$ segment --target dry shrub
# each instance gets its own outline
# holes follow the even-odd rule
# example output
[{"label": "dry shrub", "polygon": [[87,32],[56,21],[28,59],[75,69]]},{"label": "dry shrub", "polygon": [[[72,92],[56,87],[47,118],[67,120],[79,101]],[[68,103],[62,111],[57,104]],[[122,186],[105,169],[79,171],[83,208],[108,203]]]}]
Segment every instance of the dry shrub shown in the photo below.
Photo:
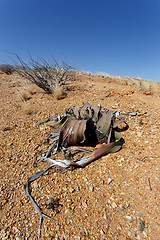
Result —
[{"label": "dry shrub", "polygon": [[20,96],[21,100],[25,102],[29,100],[30,99],[31,99],[30,93],[26,90],[21,90],[23,91],[19,91]]},{"label": "dry shrub", "polygon": [[27,115],[31,115],[32,113],[33,112],[31,107],[29,103],[28,102],[24,102],[22,106],[22,108],[23,112]]},{"label": "dry shrub", "polygon": [[151,86],[150,81],[142,80],[141,81],[141,87],[142,89],[150,91],[151,90]]},{"label": "dry shrub", "polygon": [[18,95],[19,93],[20,99],[24,102],[26,102],[32,98],[30,97],[36,93],[35,85],[33,84],[29,84],[29,85],[27,84],[26,86],[22,86],[18,88],[17,89]]},{"label": "dry shrub", "polygon": [[160,93],[160,82],[152,82],[151,85],[151,90],[154,92]]},{"label": "dry shrub", "polygon": [[18,62],[21,66],[16,65],[15,71],[21,76],[33,83],[34,83],[39,87],[43,89],[46,93],[52,94],[54,93],[57,97],[57,99],[60,99],[61,91],[64,85],[67,85],[71,83],[76,79],[76,75],[74,69],[75,68],[67,63],[67,62],[60,59],[58,61],[53,58],[51,63],[42,58],[37,58],[36,60],[31,57],[29,58],[28,63],[24,62],[17,54],[14,54],[18,60]]},{"label": "dry shrub", "polygon": [[28,84],[26,91],[27,89],[27,91],[30,95],[34,95],[36,93],[36,89],[34,84],[30,84],[29,86]]}]

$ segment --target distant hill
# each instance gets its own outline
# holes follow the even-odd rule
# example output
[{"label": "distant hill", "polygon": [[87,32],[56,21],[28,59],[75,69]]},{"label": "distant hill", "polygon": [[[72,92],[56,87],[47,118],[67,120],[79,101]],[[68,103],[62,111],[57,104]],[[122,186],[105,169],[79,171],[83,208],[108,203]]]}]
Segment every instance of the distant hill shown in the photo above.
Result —
[{"label": "distant hill", "polygon": [[90,73],[80,72],[77,73],[80,75],[87,75],[101,78],[106,79],[107,82],[113,82],[118,84],[125,85],[134,86],[138,88],[153,92],[159,92],[160,94],[160,82],[153,81],[149,80],[145,80],[140,78],[134,78],[124,77],[101,74],[94,75]]}]

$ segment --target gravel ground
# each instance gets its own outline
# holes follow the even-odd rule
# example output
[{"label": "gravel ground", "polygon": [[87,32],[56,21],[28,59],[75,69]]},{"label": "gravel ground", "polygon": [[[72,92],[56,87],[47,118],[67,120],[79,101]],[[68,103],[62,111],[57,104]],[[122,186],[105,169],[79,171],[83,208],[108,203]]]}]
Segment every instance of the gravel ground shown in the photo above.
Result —
[{"label": "gravel ground", "polygon": [[[38,162],[37,167],[33,167],[34,158],[43,150],[48,150],[49,144],[46,140],[47,134],[53,129],[49,123],[38,126],[35,123],[46,119],[54,113],[62,114],[64,110],[72,106],[81,106],[86,102],[97,104],[99,103],[111,111],[135,111],[139,114],[135,117],[127,117],[127,121],[130,127],[128,131],[121,133],[126,143],[120,152],[105,156],[84,168],[62,174],[58,172],[51,171],[40,178],[32,184],[32,195],[45,213],[55,220],[43,219],[41,239],[78,239],[116,239],[120,240],[129,239],[147,239],[160,240],[160,136],[160,94],[136,88],[132,86],[114,83],[111,79],[94,76],[82,75],[80,79],[67,89],[67,94],[64,99],[57,100],[40,89],[15,75],[0,74],[0,114],[1,118],[0,129],[1,134],[0,141],[0,167],[1,171],[0,178],[0,188],[1,192],[0,201],[0,239],[38,239],[39,216],[25,194],[24,185],[29,177],[48,166],[47,163]],[[59,200],[59,213],[55,214],[53,210],[47,207],[51,198]]]}]

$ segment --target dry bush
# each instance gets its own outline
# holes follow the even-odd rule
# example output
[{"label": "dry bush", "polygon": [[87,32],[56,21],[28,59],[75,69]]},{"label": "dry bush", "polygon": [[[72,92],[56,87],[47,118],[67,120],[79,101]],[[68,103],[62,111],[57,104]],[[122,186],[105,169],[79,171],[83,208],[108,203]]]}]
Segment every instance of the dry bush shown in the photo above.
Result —
[{"label": "dry bush", "polygon": [[20,98],[22,102],[26,102],[31,99],[33,95],[37,92],[36,85],[31,83],[28,81],[24,82],[22,83],[24,84],[17,84],[16,89],[18,97]]},{"label": "dry bush", "polygon": [[24,87],[19,87],[21,88],[16,88],[18,94],[22,102],[27,102],[30,98],[31,100],[31,96],[29,92],[28,93],[28,89],[27,91]]},{"label": "dry bush", "polygon": [[18,74],[27,79],[33,83],[35,83],[38,87],[42,88],[45,92],[52,94],[57,94],[58,91],[60,94],[60,89],[64,90],[63,89],[63,85],[66,85],[72,82],[76,79],[75,74],[74,67],[70,65],[68,65],[65,61],[61,60],[57,61],[53,58],[52,64],[42,58],[37,58],[37,60],[34,60],[31,56],[30,58],[27,64],[16,54],[14,54],[18,60],[18,61],[21,66],[18,67],[17,64],[15,70]]},{"label": "dry bush", "polygon": [[151,91],[155,92],[160,93],[160,82],[151,82]]}]

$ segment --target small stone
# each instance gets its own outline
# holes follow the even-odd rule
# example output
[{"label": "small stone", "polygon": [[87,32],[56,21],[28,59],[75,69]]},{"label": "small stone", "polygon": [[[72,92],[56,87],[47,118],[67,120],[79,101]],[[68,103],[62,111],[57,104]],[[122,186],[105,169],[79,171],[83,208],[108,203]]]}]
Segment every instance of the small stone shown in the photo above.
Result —
[{"label": "small stone", "polygon": [[140,229],[138,230],[143,231],[145,228],[145,223],[146,222],[142,221],[138,224],[140,224]]},{"label": "small stone", "polygon": [[33,184],[34,189],[35,188],[38,188],[38,183],[35,181]]},{"label": "small stone", "polygon": [[140,240],[141,239],[139,235],[137,235],[137,240]]},{"label": "small stone", "polygon": [[112,106],[113,109],[117,109],[119,105],[120,104],[114,104],[116,105]]},{"label": "small stone", "polygon": [[112,179],[110,178],[108,178],[108,186],[112,181]]},{"label": "small stone", "polygon": [[85,202],[83,202],[82,205],[84,208],[87,208],[87,203]]},{"label": "small stone", "polygon": [[146,239],[147,237],[147,233],[146,235],[145,231],[143,231],[143,234]]},{"label": "small stone", "polygon": [[69,211],[71,210],[67,209],[65,210],[65,214],[67,214],[71,212]]},{"label": "small stone", "polygon": [[79,236],[75,236],[75,239],[77,240],[81,240],[81,237]]},{"label": "small stone", "polygon": [[137,135],[139,136],[143,135],[139,132],[137,132]]},{"label": "small stone", "polygon": [[68,187],[70,188],[68,189],[70,193],[72,193],[76,190],[72,187]]},{"label": "small stone", "polygon": [[88,178],[86,177],[84,177],[84,179],[87,183],[88,182]]},{"label": "small stone", "polygon": [[66,202],[71,204],[72,200],[71,202],[71,199],[66,199]]},{"label": "small stone", "polygon": [[58,240],[59,239],[58,234],[55,234],[55,240]]},{"label": "small stone", "polygon": [[100,234],[105,234],[104,230],[102,228],[100,232],[102,233]]},{"label": "small stone", "polygon": [[127,216],[125,217],[129,220],[132,220],[132,216]]},{"label": "small stone", "polygon": [[114,201],[112,204],[113,209],[114,208],[118,207],[117,206],[117,205]]},{"label": "small stone", "polygon": [[123,229],[119,226],[117,226],[117,230],[121,230]]},{"label": "small stone", "polygon": [[104,212],[104,219],[107,219],[108,218],[106,212]]},{"label": "small stone", "polygon": [[103,206],[100,206],[99,210],[100,210],[101,213],[103,209]]},{"label": "small stone", "polygon": [[94,187],[93,186],[89,186],[89,189],[92,193],[94,191]]}]

